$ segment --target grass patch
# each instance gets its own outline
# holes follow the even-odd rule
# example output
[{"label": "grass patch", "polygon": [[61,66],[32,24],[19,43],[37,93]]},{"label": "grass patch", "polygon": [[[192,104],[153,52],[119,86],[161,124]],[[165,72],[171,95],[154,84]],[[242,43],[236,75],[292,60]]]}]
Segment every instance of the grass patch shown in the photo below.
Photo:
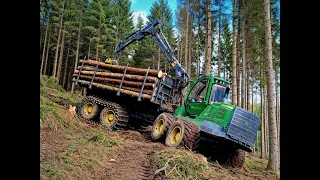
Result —
[{"label": "grass patch", "polygon": [[166,170],[168,176],[169,176],[173,179],[177,180],[188,179],[200,180],[201,179],[210,179],[208,172],[209,168],[207,164],[198,160],[197,158],[191,155],[191,153],[187,153],[184,151],[177,150],[173,151],[169,150],[164,150],[162,151],[157,151],[155,154],[156,160],[156,164],[158,169],[163,167],[167,164],[169,165],[168,166]]},{"label": "grass patch", "polygon": [[81,102],[83,98],[79,94],[67,92],[60,86],[56,84],[56,79],[51,77],[41,76],[40,81],[40,132],[42,140],[40,142],[40,151],[44,157],[40,163],[40,179],[95,179],[101,170],[106,167],[106,161],[115,151],[118,145],[122,144],[122,140],[111,136],[105,129],[98,127],[92,127],[82,122],[77,117],[73,117],[69,111],[63,105],[59,103],[59,100],[72,105]]},{"label": "grass patch", "polygon": [[263,159],[263,160],[253,157],[251,158],[246,158],[246,160],[245,165],[248,170],[252,171],[256,171],[260,172],[264,171],[264,170],[267,166],[267,160]]},{"label": "grass patch", "polygon": [[93,136],[88,140],[90,141],[97,142],[95,143],[101,144],[107,147],[109,147],[118,146],[119,144],[118,140],[113,138],[112,138],[106,134],[102,132],[98,131],[93,134]]},{"label": "grass patch", "polygon": [[81,92],[79,91],[75,91],[75,93],[67,92],[63,88],[62,86],[58,85],[58,82],[56,78],[51,76],[50,77],[43,75],[41,75],[40,78],[40,97],[41,95],[50,99],[53,101],[62,101],[66,103],[67,104],[75,105],[81,103],[84,98],[85,97],[81,96]]},{"label": "grass patch", "polygon": [[56,175],[57,173],[57,171],[53,168],[52,164],[46,163],[40,163],[40,172],[45,174],[50,177]]}]

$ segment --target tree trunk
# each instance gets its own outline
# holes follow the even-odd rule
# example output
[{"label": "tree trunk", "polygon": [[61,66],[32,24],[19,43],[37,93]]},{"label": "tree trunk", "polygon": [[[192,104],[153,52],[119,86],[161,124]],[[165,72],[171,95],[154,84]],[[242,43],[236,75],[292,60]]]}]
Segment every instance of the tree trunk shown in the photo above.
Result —
[{"label": "tree trunk", "polygon": [[161,56],[160,48],[158,48],[158,59],[157,66],[157,70],[160,70],[160,58],[161,60],[160,56]]},{"label": "tree trunk", "polygon": [[90,36],[89,41],[88,54],[88,59],[90,59],[90,55],[91,45],[91,38]]},{"label": "tree trunk", "polygon": [[[200,15],[198,15],[198,20],[197,35],[197,63],[196,61],[197,67],[197,78],[199,78],[200,74],[200,56],[201,58],[200,51],[200,42],[201,44],[200,39]],[[198,12],[200,13],[200,3],[199,6]]]},{"label": "tree trunk", "polygon": [[276,100],[276,114],[277,130],[277,137],[279,145],[280,145],[279,138],[279,129],[280,131],[279,124],[280,126],[278,114],[279,110],[278,90],[278,67],[275,67],[275,84]]},{"label": "tree trunk", "polygon": [[221,0],[219,0],[219,11],[218,26],[218,76],[220,79],[220,69],[221,71],[220,57],[221,55],[220,56],[221,49],[220,40],[220,36],[221,26],[220,28],[221,20]]},{"label": "tree trunk", "polygon": [[[188,68],[187,72],[191,77],[191,71],[192,73],[191,69],[192,55],[193,52],[192,47],[193,40],[192,37],[192,31],[191,27],[193,26],[190,26],[189,42],[187,43],[189,43],[188,48],[189,48],[188,53],[189,53],[188,56]],[[192,19],[193,14],[191,14],[191,23],[193,18]]]},{"label": "tree trunk", "polygon": [[180,64],[180,47],[181,41],[180,43],[181,39],[180,41],[180,36],[178,33],[178,37],[177,40],[178,38],[177,51],[177,59]]},{"label": "tree trunk", "polygon": [[188,0],[186,6],[186,25],[185,32],[186,30],[185,37],[185,69],[188,73],[188,37],[189,21],[189,0]]},{"label": "tree trunk", "polygon": [[251,92],[252,96],[251,96],[252,98],[251,103],[252,101],[252,106],[251,104],[252,109],[252,113],[254,113],[254,86],[253,73],[251,75],[252,80],[251,87]]},{"label": "tree trunk", "polygon": [[207,24],[207,30],[206,28],[207,37],[206,42],[207,40],[206,47],[206,51],[207,51],[205,59],[205,70],[204,75],[207,76],[211,74],[211,67],[212,49],[212,31],[211,22],[212,24],[211,15],[211,1],[209,0],[207,0],[207,10],[206,8],[207,14],[207,20],[206,18]]},{"label": "tree trunk", "polygon": [[[78,62],[83,63],[81,62],[85,61],[84,65],[96,65],[99,63],[99,68],[105,69],[113,71],[122,72],[120,73],[124,72],[125,69],[127,69],[126,73],[132,73],[136,74],[145,75],[148,69],[137,68],[133,67],[120,66],[116,66],[99,62],[97,61],[91,60],[81,60]],[[148,74],[148,76],[154,76],[159,78],[162,77],[163,74],[161,70],[159,70],[149,69]],[[83,66],[83,68],[89,69],[91,67],[87,67]]]},{"label": "tree trunk", "polygon": [[246,108],[249,112],[250,108],[250,87],[249,89],[250,85],[249,78],[250,77],[249,72],[249,67],[247,70],[247,74],[246,78],[247,76],[246,81],[246,90],[247,94],[246,95],[247,98],[246,103],[247,101],[246,105]]},{"label": "tree trunk", "polygon": [[44,44],[42,56],[41,66],[40,71],[40,75],[42,73],[45,56],[46,48],[47,35],[49,27],[49,24],[50,18],[48,18],[46,30]]},{"label": "tree trunk", "polygon": [[68,61],[69,54],[70,50],[69,52],[70,48],[70,43],[71,39],[68,44],[68,48],[65,62],[65,66],[64,70],[63,81],[62,85],[66,90],[65,84],[67,76]]},{"label": "tree trunk", "polygon": [[265,148],[265,132],[264,113],[265,113],[264,106],[264,98],[263,93],[264,95],[263,88],[263,64],[262,59],[260,59],[261,63],[260,61],[260,101],[261,99],[260,107],[261,115],[260,113],[261,129],[261,158],[264,159],[266,153]]},{"label": "tree trunk", "polygon": [[58,37],[57,41],[56,50],[54,62],[53,73],[53,75],[51,76],[56,77],[57,66],[58,56],[60,39],[62,27],[63,22],[64,10],[64,4],[63,2],[63,7],[62,14],[60,20],[60,25]]},{"label": "tree trunk", "polygon": [[246,16],[245,11],[246,7],[245,0],[242,0],[243,5],[242,8],[243,13],[242,20],[242,77],[241,94],[241,107],[245,109],[246,109],[246,74]]},{"label": "tree trunk", "polygon": [[269,128],[268,119],[268,104],[267,93],[267,89],[264,89],[264,93],[265,111],[264,116],[265,114],[264,122],[265,120],[265,134],[266,136],[265,135],[266,146],[265,144],[266,148],[266,155],[269,156],[269,135],[268,126]]},{"label": "tree trunk", "polygon": [[156,56],[152,55],[152,63],[153,61],[152,65],[152,69],[155,69],[155,57]]},{"label": "tree trunk", "polygon": [[63,29],[62,41],[61,45],[60,56],[58,66],[57,77],[58,83],[60,82],[60,78],[62,65],[63,58],[64,46],[65,35],[66,31],[64,30]]},{"label": "tree trunk", "polygon": [[96,61],[100,60],[99,59],[99,44],[100,40],[101,28],[101,13],[99,16],[99,23],[98,36],[97,40],[96,53]]},{"label": "tree trunk", "polygon": [[268,107],[268,111],[269,117],[268,115],[269,125],[269,159],[268,163],[267,168],[274,171],[278,174],[279,174],[279,170],[278,172],[279,166],[279,157],[278,159],[279,148],[277,138],[276,116],[275,112],[274,91],[273,77],[274,77],[273,73],[272,54],[272,39],[271,32],[270,11],[270,0],[264,0],[264,11],[265,25],[266,33],[265,31],[266,47],[266,61],[267,81],[267,85]]},{"label": "tree trunk", "polygon": [[237,40],[236,29],[236,10],[235,8],[236,4],[236,0],[232,0],[233,18],[233,27],[232,48],[232,104],[236,105],[237,104],[236,100],[237,92],[237,79],[236,75],[237,73],[236,66],[237,68],[236,60],[237,56],[236,53],[236,44]]},{"label": "tree trunk", "polygon": [[47,67],[48,57],[50,49],[50,39],[51,41],[50,34],[51,30],[49,30],[48,41],[47,50],[45,59],[44,70],[43,74],[46,75]]},{"label": "tree trunk", "polygon": [[[78,65],[79,55],[80,39],[81,29],[82,23],[82,19],[80,19],[80,21],[78,29],[78,33],[77,46],[76,53],[76,57],[74,61],[74,71],[75,71]],[[71,89],[71,93],[73,93],[74,89],[74,82],[72,82]]]},{"label": "tree trunk", "polygon": [[236,68],[237,74],[236,72],[237,77],[236,82],[237,80],[237,106],[241,107],[241,98],[240,81],[241,77],[240,70],[240,65],[241,53],[240,49],[241,47],[240,40],[241,26],[240,22],[242,21],[240,19],[241,15],[242,14],[238,13],[238,29],[237,27],[238,31],[237,33],[238,35],[237,43],[236,54],[237,52],[236,58],[237,56],[236,61],[237,66]]}]

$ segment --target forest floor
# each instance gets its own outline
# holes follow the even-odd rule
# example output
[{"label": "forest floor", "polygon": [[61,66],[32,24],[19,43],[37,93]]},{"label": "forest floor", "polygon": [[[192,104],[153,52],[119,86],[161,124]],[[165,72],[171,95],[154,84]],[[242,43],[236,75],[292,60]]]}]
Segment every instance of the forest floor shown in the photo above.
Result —
[{"label": "forest floor", "polygon": [[84,98],[79,93],[73,94],[66,92],[59,86],[54,86],[54,82],[51,78],[43,77],[40,83],[40,179],[92,179],[127,180],[134,179],[138,180],[161,179],[279,179],[274,173],[264,170],[267,164],[267,160],[259,158],[258,154],[246,153],[246,159],[245,166],[241,169],[228,169],[221,166],[216,162],[210,162],[202,155],[186,149],[175,149],[167,147],[161,143],[151,141],[150,132],[143,133],[132,130],[124,130],[114,131],[103,128],[96,124],[82,120],[74,112],[71,106],[79,102]]}]

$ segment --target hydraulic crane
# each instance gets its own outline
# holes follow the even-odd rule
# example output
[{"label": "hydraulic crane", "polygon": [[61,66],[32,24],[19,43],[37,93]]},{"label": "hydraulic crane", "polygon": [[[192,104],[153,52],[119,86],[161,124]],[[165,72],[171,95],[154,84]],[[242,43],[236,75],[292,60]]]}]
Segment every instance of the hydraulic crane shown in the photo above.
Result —
[{"label": "hydraulic crane", "polygon": [[184,88],[188,85],[190,78],[190,77],[185,70],[174,56],[173,51],[162,31],[161,29],[156,27],[159,23],[159,19],[153,19],[152,22],[143,28],[134,32],[126,38],[122,40],[121,41],[116,47],[113,56],[114,60],[118,58],[118,54],[125,48],[135,41],[139,41],[146,37],[147,36],[151,35],[160,48],[161,50],[165,55],[170,64],[175,70],[176,75],[179,80],[179,82],[180,86]]}]

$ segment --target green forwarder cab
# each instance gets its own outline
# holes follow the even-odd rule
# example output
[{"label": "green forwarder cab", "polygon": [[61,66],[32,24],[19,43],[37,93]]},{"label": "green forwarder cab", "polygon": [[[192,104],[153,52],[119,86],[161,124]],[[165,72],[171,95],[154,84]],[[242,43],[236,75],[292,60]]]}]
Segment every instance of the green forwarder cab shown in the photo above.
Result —
[{"label": "green forwarder cab", "polygon": [[191,83],[184,99],[184,106],[178,106],[173,115],[166,113],[160,114],[154,122],[151,134],[153,140],[159,140],[165,138],[165,144],[172,147],[187,146],[189,149],[196,150],[212,159],[218,160],[219,163],[237,168],[243,167],[245,159],[245,151],[252,152],[260,121],[258,117],[249,111],[228,103],[227,101],[230,89],[227,81],[223,79],[212,76],[205,76],[196,80]]}]

